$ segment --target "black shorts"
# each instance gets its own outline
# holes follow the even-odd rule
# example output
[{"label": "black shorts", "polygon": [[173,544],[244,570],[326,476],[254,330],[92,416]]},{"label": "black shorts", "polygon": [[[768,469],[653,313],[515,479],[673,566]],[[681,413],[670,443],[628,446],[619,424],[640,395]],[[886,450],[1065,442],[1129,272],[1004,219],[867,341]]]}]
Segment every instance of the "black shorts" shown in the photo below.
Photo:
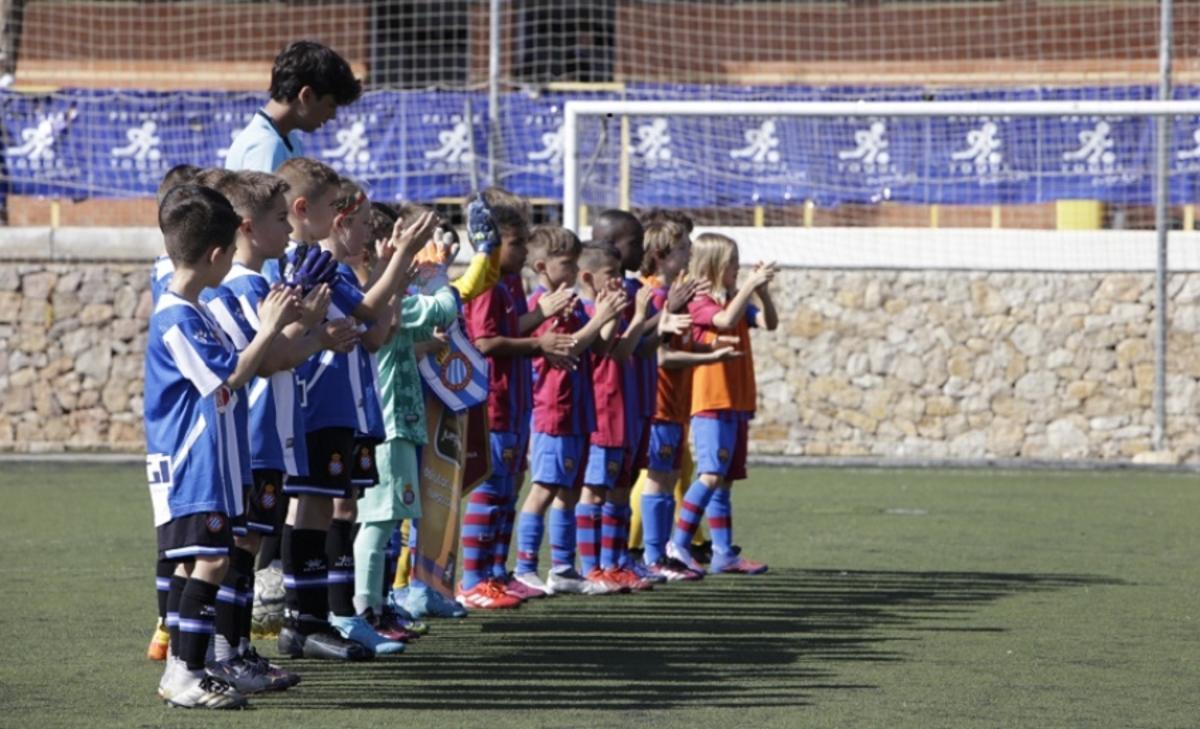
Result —
[{"label": "black shorts", "polygon": [[272,535],[277,533],[286,516],[287,500],[283,493],[283,471],[271,469],[254,469],[254,483],[247,491],[245,501],[245,523],[248,532],[266,535]]},{"label": "black shorts", "polygon": [[233,545],[232,519],[222,512],[200,512],[176,518],[156,528],[159,560],[183,561],[206,556],[228,556]]},{"label": "black shorts", "polygon": [[352,479],[353,457],[355,450],[354,430],[349,428],[325,428],[306,433],[306,444],[308,455],[308,476],[290,477],[284,483],[284,493],[291,495],[314,495],[335,498],[354,498],[355,490]]},{"label": "black shorts", "polygon": [[357,439],[355,443],[355,450],[354,465],[352,471],[352,480],[356,488],[363,489],[375,486],[379,483],[379,478],[375,455],[375,440]]}]

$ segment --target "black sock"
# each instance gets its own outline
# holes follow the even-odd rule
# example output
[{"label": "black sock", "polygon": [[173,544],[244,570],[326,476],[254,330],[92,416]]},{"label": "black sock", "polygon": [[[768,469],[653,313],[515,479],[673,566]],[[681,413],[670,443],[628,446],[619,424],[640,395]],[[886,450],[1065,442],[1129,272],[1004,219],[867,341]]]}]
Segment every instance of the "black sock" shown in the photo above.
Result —
[{"label": "black sock", "polygon": [[299,614],[298,594],[294,587],[288,585],[295,574],[294,543],[294,527],[290,525],[283,525],[280,540],[280,548],[281,566],[284,577],[285,607],[287,614]]},{"label": "black sock", "polygon": [[285,586],[291,582],[295,596],[295,609],[288,606],[297,628],[306,635],[328,627],[328,601],[326,547],[326,534],[325,530],[301,529],[292,529],[290,539],[292,568],[290,572],[285,569]]},{"label": "black sock", "polygon": [[261,544],[256,558],[255,567],[256,570],[267,568],[275,559],[281,559],[283,551],[282,544],[282,529],[275,535],[263,536]]},{"label": "black sock", "polygon": [[190,671],[199,671],[204,669],[208,646],[214,630],[215,605],[219,586],[193,578],[187,580],[179,605],[180,625],[180,656]]},{"label": "black sock", "polygon": [[235,651],[240,652],[240,644],[243,639],[249,640],[251,633],[251,621],[253,610],[254,582],[254,565],[255,555],[247,550],[235,549],[232,554],[231,569],[237,571],[239,579],[237,586],[239,594],[239,599],[236,622],[238,641],[234,646]]},{"label": "black sock", "polygon": [[169,579],[169,585],[166,603],[166,624],[170,638],[170,653],[177,658],[180,654],[180,643],[179,618],[180,602],[187,582],[187,578],[173,575]]},{"label": "black sock", "polygon": [[159,559],[156,565],[156,593],[159,621],[165,626],[166,622],[168,598],[170,587],[170,580],[174,573],[176,566],[175,561]]},{"label": "black sock", "polygon": [[342,617],[353,617],[356,613],[353,605],[354,583],[353,523],[345,520],[333,519],[327,533],[326,552],[328,567],[328,602],[330,611],[335,615]]}]

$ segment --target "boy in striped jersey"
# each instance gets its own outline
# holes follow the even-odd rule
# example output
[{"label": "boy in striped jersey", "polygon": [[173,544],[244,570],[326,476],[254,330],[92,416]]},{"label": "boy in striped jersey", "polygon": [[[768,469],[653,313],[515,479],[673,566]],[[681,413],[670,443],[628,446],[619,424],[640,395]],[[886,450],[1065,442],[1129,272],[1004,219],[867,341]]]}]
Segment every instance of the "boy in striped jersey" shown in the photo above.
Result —
[{"label": "boy in striped jersey", "polygon": [[228,684],[204,673],[219,586],[229,566],[229,554],[233,545],[231,519],[241,512],[242,473],[238,459],[234,391],[252,378],[280,330],[299,317],[299,304],[293,291],[279,288],[269,293],[259,310],[261,329],[239,355],[199,300],[202,289],[218,286],[232,265],[235,234],[241,220],[226,198],[215,191],[188,183],[166,194],[158,218],[175,271],[152,316],[147,343],[145,384],[157,396],[145,398],[145,428],[147,440],[147,469],[161,559],[180,561],[187,576],[182,585],[173,584],[169,601],[177,607],[178,619],[171,631],[171,649],[158,694],[173,706],[225,709],[245,706],[245,698]]}]

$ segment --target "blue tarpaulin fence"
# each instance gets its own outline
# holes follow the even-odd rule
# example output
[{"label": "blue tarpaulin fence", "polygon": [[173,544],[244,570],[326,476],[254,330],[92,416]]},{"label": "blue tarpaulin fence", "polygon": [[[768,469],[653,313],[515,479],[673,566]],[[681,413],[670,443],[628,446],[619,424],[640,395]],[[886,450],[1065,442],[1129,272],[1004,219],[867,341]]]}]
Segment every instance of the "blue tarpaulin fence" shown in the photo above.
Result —
[{"label": "blue tarpaulin fence", "polygon": [[[684,207],[728,207],[813,202],[822,206],[890,200],[904,203],[1002,205],[1080,198],[1136,204],[1153,202],[1154,123],[1151,118],[1036,117],[889,119],[743,118],[714,115],[710,117],[632,119],[628,146],[631,198],[639,204]],[[428,200],[468,195],[474,181],[497,183],[532,198],[562,198],[562,105],[580,93],[505,94],[501,97],[500,134],[491,134],[486,92],[371,92],[305,141],[309,154],[366,183],[378,199]],[[264,100],[256,94],[65,90],[42,96],[2,91],[4,146],[0,193],[76,199],[152,197],[162,174],[174,164],[222,165],[224,149]],[[922,88],[741,87],[633,85],[620,94],[623,99],[770,100],[918,100],[932,97]],[[584,129],[580,142],[587,175],[584,201],[614,194],[622,150],[615,118]],[[1157,90],[1147,85],[1091,88],[937,91],[938,100],[1153,99]],[[1200,191],[1200,116],[1174,119],[1170,197],[1173,204],[1194,201]],[[1200,98],[1200,87],[1180,87],[1177,98]],[[585,98],[618,98],[616,93],[593,92]]]}]

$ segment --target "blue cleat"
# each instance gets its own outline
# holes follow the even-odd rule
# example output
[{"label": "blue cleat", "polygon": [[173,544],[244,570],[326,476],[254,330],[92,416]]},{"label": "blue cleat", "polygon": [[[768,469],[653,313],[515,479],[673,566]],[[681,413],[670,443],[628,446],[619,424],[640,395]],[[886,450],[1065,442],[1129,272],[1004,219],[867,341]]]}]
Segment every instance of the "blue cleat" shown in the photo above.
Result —
[{"label": "blue cleat", "polygon": [[403,609],[416,619],[426,617],[463,618],[467,616],[468,610],[456,602],[445,597],[435,590],[423,585],[419,586],[410,585],[407,589],[402,602]]},{"label": "blue cleat", "polygon": [[330,614],[329,621],[332,627],[346,640],[353,641],[366,647],[377,655],[388,655],[401,653],[405,650],[406,644],[402,642],[389,640],[379,635],[362,616],[343,617]]}]

